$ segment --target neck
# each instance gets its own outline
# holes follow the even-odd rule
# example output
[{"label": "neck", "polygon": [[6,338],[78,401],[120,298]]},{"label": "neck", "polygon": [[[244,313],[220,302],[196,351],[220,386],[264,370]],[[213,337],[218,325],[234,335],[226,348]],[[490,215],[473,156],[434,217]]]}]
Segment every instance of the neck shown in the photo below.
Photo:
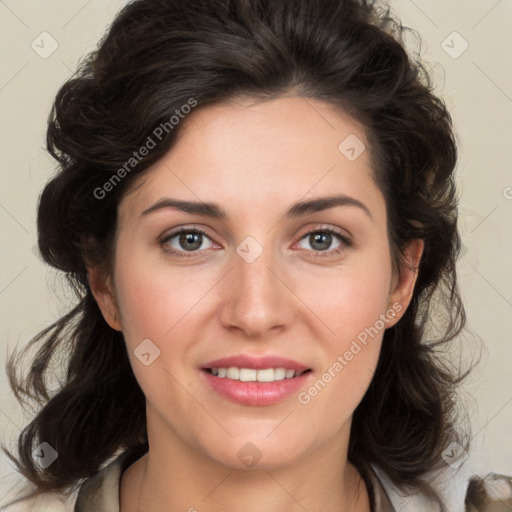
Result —
[{"label": "neck", "polygon": [[156,512],[180,511],[197,512],[220,510],[224,512],[234,512],[242,509],[246,512],[303,512],[307,510],[321,510],[327,512],[370,512],[370,507],[368,494],[364,482],[356,469],[347,459],[348,436],[340,434],[339,438],[315,450],[313,454],[304,457],[287,466],[280,465],[270,468],[239,469],[222,465],[167,434],[165,438],[155,434],[152,439],[148,427],[149,452],[132,464],[124,473],[121,480],[120,499],[120,512],[143,512],[149,510]]}]

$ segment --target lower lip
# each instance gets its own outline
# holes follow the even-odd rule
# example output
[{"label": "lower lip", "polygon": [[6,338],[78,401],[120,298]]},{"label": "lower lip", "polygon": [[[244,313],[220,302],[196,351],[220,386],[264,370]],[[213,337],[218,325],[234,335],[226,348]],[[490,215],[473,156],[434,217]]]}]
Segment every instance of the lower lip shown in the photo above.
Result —
[{"label": "lower lip", "polygon": [[208,383],[215,391],[224,397],[234,402],[246,405],[261,406],[274,404],[282,400],[299,391],[300,389],[310,377],[311,371],[304,373],[300,376],[273,382],[247,382],[225,378],[221,378],[213,375],[207,371],[201,369],[201,372]]}]

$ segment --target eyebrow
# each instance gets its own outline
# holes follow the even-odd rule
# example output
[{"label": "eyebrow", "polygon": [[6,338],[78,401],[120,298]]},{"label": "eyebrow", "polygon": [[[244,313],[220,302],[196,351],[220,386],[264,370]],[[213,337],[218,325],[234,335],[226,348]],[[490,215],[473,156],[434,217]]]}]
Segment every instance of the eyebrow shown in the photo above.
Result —
[{"label": "eyebrow", "polygon": [[[360,208],[373,221],[373,217],[367,206],[359,200],[344,194],[337,194],[329,196],[317,198],[310,200],[297,202],[288,210],[285,216],[289,218],[294,218],[332,208],[338,206],[350,206]],[[165,208],[170,208],[182,211],[186,213],[193,214],[224,220],[228,218],[227,212],[218,205],[210,202],[203,202],[185,201],[166,197],[160,199],[152,206],[142,212],[141,217]]]}]

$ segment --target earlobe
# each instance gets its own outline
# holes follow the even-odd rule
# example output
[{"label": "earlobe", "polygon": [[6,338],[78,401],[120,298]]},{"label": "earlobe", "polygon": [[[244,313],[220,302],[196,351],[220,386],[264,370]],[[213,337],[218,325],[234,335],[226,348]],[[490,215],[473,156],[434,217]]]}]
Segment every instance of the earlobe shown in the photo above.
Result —
[{"label": "earlobe", "polygon": [[401,305],[400,313],[389,326],[390,327],[398,322],[405,312],[412,298],[418,274],[419,265],[424,249],[424,243],[423,239],[413,239],[408,244],[404,252],[405,260],[401,265],[399,272],[395,273],[393,280],[389,298],[389,307],[396,303]]},{"label": "earlobe", "polygon": [[105,320],[111,328],[122,332],[122,328],[120,320],[119,310],[115,296],[114,289],[109,276],[105,276],[97,267],[91,267],[87,266],[88,281],[93,295],[100,309]]}]

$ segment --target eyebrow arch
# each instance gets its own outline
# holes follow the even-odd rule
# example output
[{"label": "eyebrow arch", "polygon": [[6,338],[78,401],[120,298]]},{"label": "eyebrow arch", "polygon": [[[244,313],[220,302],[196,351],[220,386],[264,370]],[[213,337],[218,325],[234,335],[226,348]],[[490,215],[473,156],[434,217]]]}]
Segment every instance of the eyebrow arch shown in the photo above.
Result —
[{"label": "eyebrow arch", "polygon": [[[362,210],[373,221],[373,217],[367,206],[359,200],[344,194],[333,195],[295,203],[288,211],[285,215],[289,218],[294,218],[308,214],[321,211],[338,206],[353,206]],[[214,203],[186,201],[166,197],[159,200],[153,205],[142,212],[141,217],[153,212],[165,208],[173,208],[191,214],[195,214],[222,220],[228,219],[228,215],[220,206]]]}]

